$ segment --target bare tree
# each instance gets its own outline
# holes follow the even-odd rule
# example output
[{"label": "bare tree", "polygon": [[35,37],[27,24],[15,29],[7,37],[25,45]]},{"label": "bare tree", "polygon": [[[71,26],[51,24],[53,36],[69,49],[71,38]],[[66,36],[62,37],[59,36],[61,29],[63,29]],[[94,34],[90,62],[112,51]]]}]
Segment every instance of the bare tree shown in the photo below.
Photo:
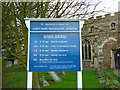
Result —
[{"label": "bare tree", "polygon": [[[25,68],[27,67],[27,52],[28,54],[27,50],[28,42],[27,44],[28,37],[27,33],[28,31],[25,22],[24,18],[84,18],[89,16],[90,15],[94,15],[101,11],[96,11],[96,7],[98,6],[99,2],[93,5],[88,2],[87,1],[87,0],[77,2],[74,0],[69,1],[63,0],[61,3],[60,0],[59,0],[56,2],[57,1],[43,2],[3,2],[2,5],[3,10],[2,15],[3,15],[2,18],[3,25],[2,26],[2,35],[3,37],[2,42],[3,48],[7,50],[11,55],[15,57],[21,61]],[[93,10],[92,9],[89,13],[89,9],[90,7],[94,7]],[[37,87],[38,89],[39,85],[38,85],[34,87]],[[36,76],[35,74],[34,76]]]}]

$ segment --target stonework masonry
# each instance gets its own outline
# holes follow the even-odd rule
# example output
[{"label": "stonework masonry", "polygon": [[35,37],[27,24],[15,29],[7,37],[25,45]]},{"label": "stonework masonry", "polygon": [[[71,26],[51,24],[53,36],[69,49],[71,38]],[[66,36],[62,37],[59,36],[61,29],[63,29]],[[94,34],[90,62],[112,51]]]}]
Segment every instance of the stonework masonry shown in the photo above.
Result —
[{"label": "stonework masonry", "polygon": [[[103,17],[101,16],[97,16],[95,20],[93,17],[88,19],[87,21],[86,19],[82,29],[82,40],[88,40],[90,42],[91,48],[91,59],[89,60],[83,60],[83,68],[87,69],[92,68],[114,68],[112,69],[120,68],[120,65],[118,65],[120,62],[119,54],[120,50],[120,46],[119,42],[120,38],[120,30],[119,26],[120,27],[119,23],[120,19],[120,12],[116,12],[112,17],[111,14],[107,14]],[[96,42],[96,46],[95,44]],[[96,48],[98,49],[95,49]]]}]

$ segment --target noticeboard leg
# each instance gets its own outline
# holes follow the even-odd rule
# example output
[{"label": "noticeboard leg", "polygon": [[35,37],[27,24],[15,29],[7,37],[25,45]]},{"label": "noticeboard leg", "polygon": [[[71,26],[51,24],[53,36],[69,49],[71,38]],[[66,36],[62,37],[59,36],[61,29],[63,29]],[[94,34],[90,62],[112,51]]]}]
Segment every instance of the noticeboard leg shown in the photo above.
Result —
[{"label": "noticeboard leg", "polygon": [[77,86],[78,90],[82,90],[82,71],[78,71],[77,74]]},{"label": "noticeboard leg", "polygon": [[27,90],[32,90],[32,72],[28,72],[27,75]]}]

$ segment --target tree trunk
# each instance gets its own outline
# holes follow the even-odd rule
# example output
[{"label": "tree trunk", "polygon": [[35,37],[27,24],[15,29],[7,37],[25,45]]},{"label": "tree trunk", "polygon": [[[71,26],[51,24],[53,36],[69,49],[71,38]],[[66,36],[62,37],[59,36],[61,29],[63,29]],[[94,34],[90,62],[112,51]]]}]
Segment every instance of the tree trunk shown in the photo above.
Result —
[{"label": "tree trunk", "polygon": [[33,82],[32,87],[38,90],[40,90],[40,86],[38,77],[37,72],[33,72],[33,77],[32,84]]}]

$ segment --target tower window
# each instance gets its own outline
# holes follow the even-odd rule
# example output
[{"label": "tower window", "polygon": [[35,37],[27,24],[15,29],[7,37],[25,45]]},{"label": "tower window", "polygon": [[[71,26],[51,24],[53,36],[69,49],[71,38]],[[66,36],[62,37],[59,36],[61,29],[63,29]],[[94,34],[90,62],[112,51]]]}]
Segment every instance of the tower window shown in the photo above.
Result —
[{"label": "tower window", "polygon": [[115,30],[116,28],[116,23],[112,22],[110,26],[111,31],[112,30]]}]

